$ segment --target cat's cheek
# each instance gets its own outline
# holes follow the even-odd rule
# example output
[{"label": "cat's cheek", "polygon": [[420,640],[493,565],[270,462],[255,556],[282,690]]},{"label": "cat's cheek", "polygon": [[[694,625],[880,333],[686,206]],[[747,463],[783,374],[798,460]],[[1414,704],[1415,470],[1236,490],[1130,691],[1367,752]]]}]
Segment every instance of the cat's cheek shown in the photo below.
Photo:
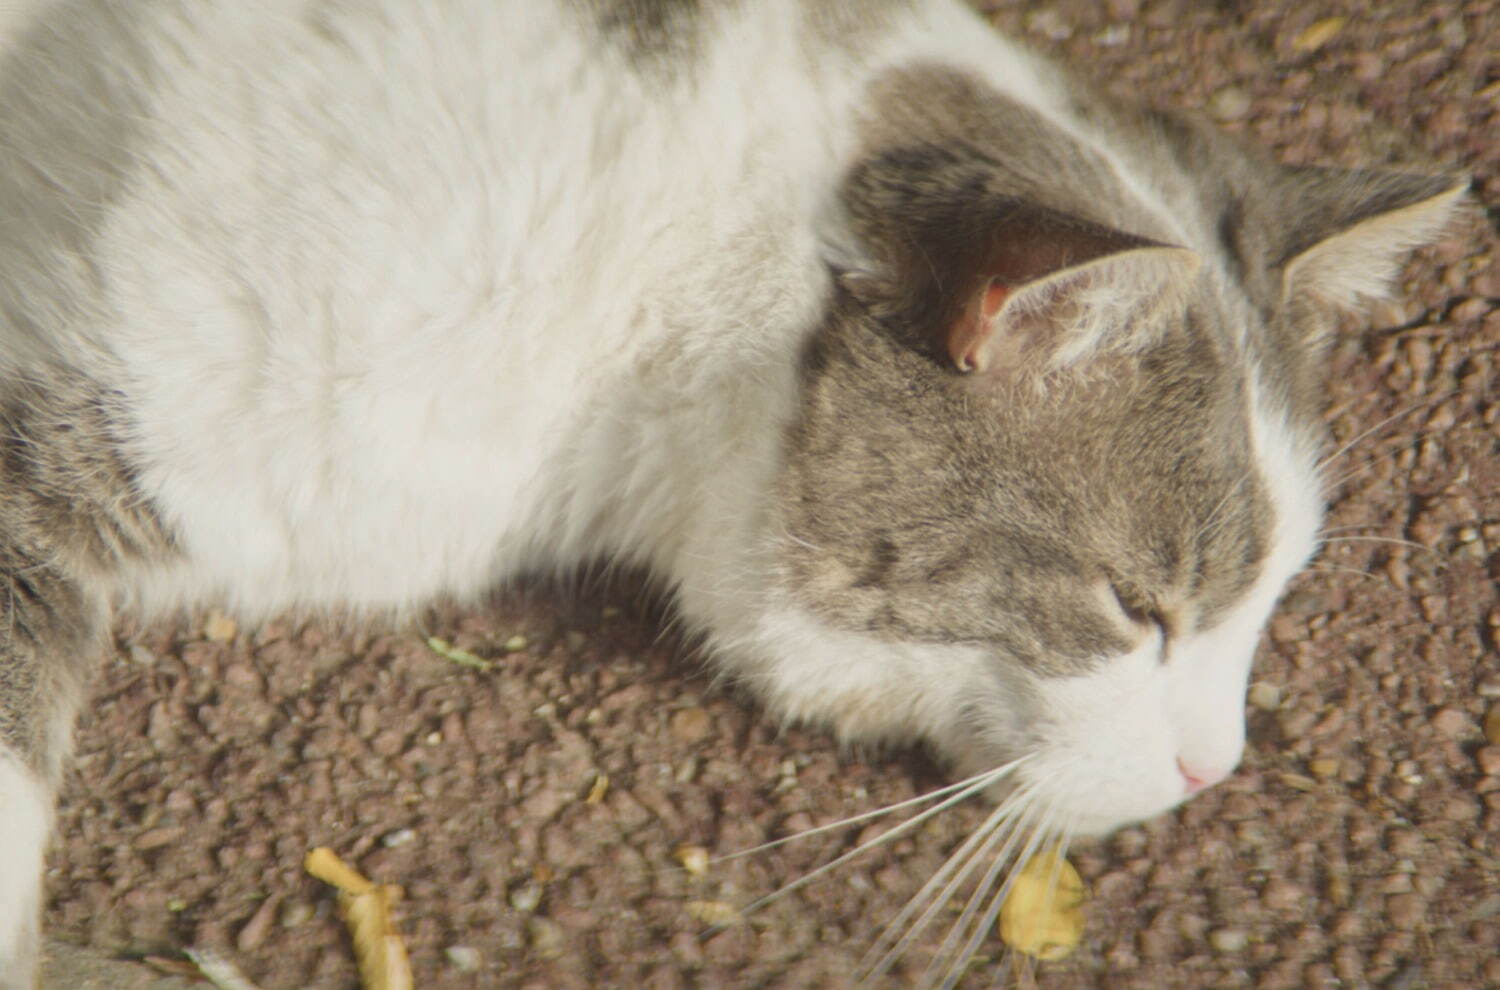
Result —
[{"label": "cat's cheek", "polygon": [[982,650],[968,646],[893,642],[863,633],[837,629],[801,609],[789,606],[769,609],[755,621],[750,636],[732,641],[718,640],[714,662],[755,691],[775,716],[787,721],[826,727],[845,744],[929,742],[946,761],[973,772],[995,768],[1012,750],[1021,733],[1021,716],[1008,701]]}]

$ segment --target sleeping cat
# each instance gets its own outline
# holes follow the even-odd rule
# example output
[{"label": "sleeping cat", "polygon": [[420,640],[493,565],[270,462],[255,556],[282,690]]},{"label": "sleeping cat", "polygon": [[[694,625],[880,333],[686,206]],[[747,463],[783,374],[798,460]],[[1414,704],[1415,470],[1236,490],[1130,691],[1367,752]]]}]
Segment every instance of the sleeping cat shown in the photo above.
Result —
[{"label": "sleeping cat", "polygon": [[726,675],[752,689],[775,716],[826,726],[845,740],[924,741],[962,775],[1011,768],[981,779],[999,795],[1023,792],[1060,832],[1095,833],[1162,812],[1231,772],[1243,745],[1243,693],[1258,633],[1284,583],[1310,556],[1319,522],[1319,354],[1334,312],[1380,293],[1406,251],[1438,235],[1464,190],[1450,178],[1282,167],[1190,121],[1118,105],[994,34],[958,0],[553,0],[265,0],[261,2],[54,0],[9,16],[0,63],[0,567],[8,586],[0,666],[0,986],[32,983],[43,849],[73,724],[114,614],[224,604],[247,619],[297,607],[397,613],[440,595],[473,596],[513,574],[608,559],[654,571]]}]

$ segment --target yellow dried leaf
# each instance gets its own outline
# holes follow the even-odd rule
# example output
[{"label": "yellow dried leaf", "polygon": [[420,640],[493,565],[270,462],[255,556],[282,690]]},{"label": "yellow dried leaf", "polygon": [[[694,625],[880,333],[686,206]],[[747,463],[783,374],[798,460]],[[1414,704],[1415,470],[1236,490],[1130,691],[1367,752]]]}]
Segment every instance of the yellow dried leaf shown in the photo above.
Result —
[{"label": "yellow dried leaf", "polygon": [[1292,41],[1292,46],[1296,51],[1309,52],[1319,49],[1337,35],[1347,21],[1347,17],[1335,16],[1319,20],[1298,34]]},{"label": "yellow dried leaf", "polygon": [[701,876],[706,875],[709,865],[709,853],[704,847],[693,845],[684,845],[675,850],[673,855],[683,866],[688,873],[694,876]]},{"label": "yellow dried leaf", "polygon": [[687,913],[697,921],[716,927],[725,927],[739,922],[741,918],[739,911],[730,903],[719,901],[689,901],[685,906]]},{"label": "yellow dried leaf", "polygon": [[318,847],[308,853],[304,861],[304,869],[312,876],[337,888],[341,891],[353,894],[367,893],[373,889],[374,885],[342,860],[329,847]]},{"label": "yellow dried leaf", "polygon": [[601,804],[608,790],[610,781],[607,775],[601,772],[597,774],[591,787],[590,791],[585,800],[587,804]]},{"label": "yellow dried leaf", "polygon": [[1045,961],[1059,960],[1070,954],[1081,941],[1084,925],[1083,905],[1085,897],[1083,882],[1073,866],[1054,849],[1033,857],[1018,870],[1000,913],[1000,936],[1005,943],[1018,951]]},{"label": "yellow dried leaf", "polygon": [[362,982],[366,990],[412,990],[413,980],[404,944],[395,930],[390,913],[391,905],[399,898],[400,888],[382,885],[364,894],[341,894],[339,898],[340,909],[351,934]]},{"label": "yellow dried leaf", "polygon": [[391,907],[402,895],[401,887],[392,885],[376,885],[361,875],[326,847],[317,847],[306,856],[304,864],[307,873],[339,889],[339,907],[351,934],[362,982],[366,990],[412,990],[413,980],[404,943],[396,930],[391,914]]}]

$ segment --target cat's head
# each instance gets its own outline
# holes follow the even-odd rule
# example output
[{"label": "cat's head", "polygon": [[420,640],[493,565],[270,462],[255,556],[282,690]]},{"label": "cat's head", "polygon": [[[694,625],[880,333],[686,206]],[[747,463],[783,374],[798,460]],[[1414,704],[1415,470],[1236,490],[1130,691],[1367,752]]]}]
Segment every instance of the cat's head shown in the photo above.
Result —
[{"label": "cat's head", "polygon": [[775,699],[793,715],[830,721],[848,738],[923,737],[967,773],[1026,758],[1011,780],[1071,831],[1098,832],[1161,812],[1233,771],[1244,743],[1244,692],[1261,629],[1284,585],[1312,555],[1321,518],[1319,364],[1329,311],[1379,291],[1408,248],[1436,236],[1463,190],[1453,179],[1293,170],[1263,162],[1165,186],[1188,192],[1185,246],[1106,222],[1108,208],[1082,215],[1012,193],[1014,178],[983,149],[917,144],[872,152],[845,183],[838,283],[828,319],[806,357],[803,399],[777,496],[780,609],[766,626],[800,685]]}]

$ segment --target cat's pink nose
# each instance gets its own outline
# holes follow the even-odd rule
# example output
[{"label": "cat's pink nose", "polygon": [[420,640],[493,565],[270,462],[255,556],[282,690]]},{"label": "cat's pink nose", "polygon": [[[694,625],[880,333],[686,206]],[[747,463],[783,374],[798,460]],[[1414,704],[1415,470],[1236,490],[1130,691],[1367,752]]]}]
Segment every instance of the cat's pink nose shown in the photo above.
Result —
[{"label": "cat's pink nose", "polygon": [[1179,756],[1176,762],[1179,770],[1184,780],[1186,788],[1188,794],[1194,794],[1224,779],[1228,774],[1228,770],[1212,769],[1188,764]]}]

